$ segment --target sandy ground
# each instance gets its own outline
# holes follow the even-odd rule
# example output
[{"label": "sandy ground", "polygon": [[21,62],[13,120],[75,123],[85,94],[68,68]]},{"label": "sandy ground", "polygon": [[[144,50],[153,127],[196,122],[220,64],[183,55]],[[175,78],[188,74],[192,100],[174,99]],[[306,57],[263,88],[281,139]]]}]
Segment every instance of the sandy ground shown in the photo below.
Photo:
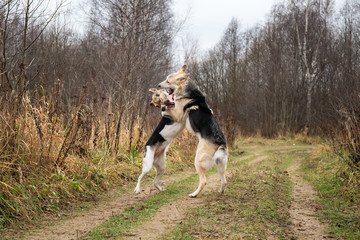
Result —
[{"label": "sandy ground", "polygon": [[[64,240],[79,239],[96,226],[107,220],[112,216],[120,213],[123,209],[140,202],[159,191],[151,184],[143,187],[140,194],[135,194],[132,192],[123,194],[123,195],[112,200],[104,202],[100,202],[95,208],[85,211],[69,219],[61,221],[60,222],[44,228],[29,232],[24,237],[24,239],[35,240],[50,240],[48,239]],[[169,176],[165,176],[162,180],[162,185],[167,186],[179,180],[180,177],[185,178],[195,173],[191,171],[181,172],[181,173]]]},{"label": "sandy ground", "polygon": [[[187,195],[171,203],[160,208],[154,216],[148,221],[144,223],[135,230],[130,234],[124,237],[123,239],[130,239],[132,240],[139,239],[143,240],[148,239],[155,239],[161,236],[165,236],[178,224],[186,217],[186,212],[190,209],[194,208],[205,203],[201,195],[211,192],[217,192],[220,186],[220,178],[218,174],[214,174],[207,177],[207,184],[204,189],[197,198],[189,198]],[[256,164],[263,160],[267,158],[267,156],[262,156],[254,159],[248,164]],[[243,161],[253,156],[246,156],[239,159],[231,163],[234,164],[240,161]],[[233,169],[226,173],[227,178],[230,178],[232,174],[237,170]],[[231,182],[227,183],[231,185]]]},{"label": "sandy ground", "polygon": [[297,171],[300,167],[300,162],[294,160],[293,164],[289,167],[288,171],[293,184],[292,193],[292,203],[290,209],[290,215],[292,223],[291,228],[294,235],[299,239],[312,239],[316,240],[323,239],[332,239],[325,234],[326,225],[320,222],[315,216],[317,209],[317,204],[315,200],[316,196],[316,193],[310,185],[301,177]]},{"label": "sandy ground", "polygon": [[[94,208],[73,215],[64,220],[58,221],[54,221],[50,226],[27,232],[22,239],[38,240],[53,239],[61,240],[80,239],[96,226],[107,220],[112,216],[120,213],[123,209],[140,202],[159,191],[157,191],[151,184],[143,187],[143,191],[137,195],[131,192],[122,195],[114,199],[101,202]],[[298,171],[300,164],[300,159],[295,159],[287,171],[293,184],[292,193],[292,203],[290,208],[291,228],[291,232],[295,239],[332,239],[324,233],[326,225],[322,223],[315,217],[317,209],[316,199],[316,193],[312,188],[300,175]],[[151,217],[146,221],[122,238],[125,239],[154,239],[158,237],[166,235],[180,223],[184,220],[187,211],[200,205],[205,204],[205,200],[200,195],[212,192],[217,192],[220,185],[220,179],[218,174],[213,174],[207,177],[207,184],[203,192],[196,198],[191,198],[186,195],[170,203],[163,206]],[[162,184],[165,188],[173,183],[181,180],[195,174],[195,170],[191,170],[168,176],[164,176],[162,180]],[[253,151],[252,155],[239,158],[228,164],[234,164],[254,156],[256,157],[248,163],[249,166],[260,163],[269,156],[262,156]],[[236,168],[229,169],[226,175],[228,179],[236,172]],[[268,239],[275,239],[270,234]]]}]

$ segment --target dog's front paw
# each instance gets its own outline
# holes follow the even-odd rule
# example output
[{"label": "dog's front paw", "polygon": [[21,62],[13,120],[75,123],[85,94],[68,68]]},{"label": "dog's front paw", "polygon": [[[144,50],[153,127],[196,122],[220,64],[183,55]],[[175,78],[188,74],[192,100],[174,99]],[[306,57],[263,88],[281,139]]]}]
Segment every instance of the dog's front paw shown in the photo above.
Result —
[{"label": "dog's front paw", "polygon": [[198,110],[199,108],[199,106],[195,105],[197,106],[193,106],[188,109],[190,110]]},{"label": "dog's front paw", "polygon": [[190,196],[188,197],[195,198],[197,197],[197,195],[193,193],[188,195]]},{"label": "dog's front paw", "polygon": [[139,194],[140,192],[140,188],[136,187],[134,190],[134,193]]}]

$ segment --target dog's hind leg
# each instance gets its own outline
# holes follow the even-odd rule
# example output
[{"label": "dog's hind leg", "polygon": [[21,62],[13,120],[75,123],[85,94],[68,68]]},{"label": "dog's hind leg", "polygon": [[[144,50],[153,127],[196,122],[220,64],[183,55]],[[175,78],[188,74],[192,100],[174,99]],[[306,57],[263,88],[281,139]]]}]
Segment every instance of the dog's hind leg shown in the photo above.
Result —
[{"label": "dog's hind leg", "polygon": [[219,148],[215,153],[213,158],[215,161],[219,175],[220,175],[221,182],[221,186],[219,190],[219,193],[223,193],[227,184],[225,173],[228,159],[226,150],[223,148]]},{"label": "dog's hind leg", "polygon": [[199,176],[199,185],[197,189],[192,193],[188,195],[193,198],[197,197],[198,194],[202,191],[205,186],[207,182],[205,173],[205,169],[200,167],[197,171]]},{"label": "dog's hind leg", "polygon": [[202,166],[202,161],[206,160],[207,156],[198,157],[198,153],[195,158],[195,167],[197,172],[199,176],[199,185],[197,189],[192,193],[188,195],[191,197],[195,197],[202,191],[206,184],[207,183],[206,176],[205,174],[207,169],[206,166]]},{"label": "dog's hind leg", "polygon": [[154,185],[159,191],[163,191],[163,188],[159,185],[159,181],[163,174],[165,170],[166,164],[166,160],[165,162],[166,156],[166,150],[164,149],[163,151],[158,154],[157,153],[155,157],[154,166],[156,171],[156,175],[154,179]]},{"label": "dog's hind leg", "polygon": [[140,193],[140,184],[142,179],[151,169],[153,165],[154,161],[154,155],[155,151],[151,149],[151,147],[146,145],[145,152],[142,164],[142,172],[138,179],[138,181],[135,189],[134,190],[135,193]]}]

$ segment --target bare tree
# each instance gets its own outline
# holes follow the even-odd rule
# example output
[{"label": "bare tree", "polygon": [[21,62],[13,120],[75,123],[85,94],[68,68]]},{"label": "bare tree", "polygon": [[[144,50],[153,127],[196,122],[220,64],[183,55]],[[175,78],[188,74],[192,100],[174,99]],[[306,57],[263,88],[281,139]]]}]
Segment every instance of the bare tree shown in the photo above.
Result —
[{"label": "bare tree", "polygon": [[[103,83],[103,87],[108,88],[104,92],[109,103],[117,102],[115,110],[109,104],[107,116],[117,111],[120,113],[117,122],[117,129],[120,129],[121,118],[125,120],[127,128],[130,132],[129,146],[128,149],[131,150],[133,142],[133,135],[134,125],[139,116],[144,117],[148,110],[147,104],[144,103],[144,99],[136,97],[142,95],[151,85],[156,83],[165,76],[165,70],[169,69],[170,63],[169,49],[172,43],[174,31],[171,12],[167,1],[161,0],[152,1],[138,0],[122,0],[112,1],[108,0],[102,1],[94,0],[91,19],[92,25],[96,27],[96,32],[101,38],[99,47],[107,49],[107,52],[101,52],[102,58],[99,62],[101,70],[104,74],[97,75],[94,81]],[[142,134],[142,128],[139,133]]]},{"label": "bare tree", "polygon": [[[321,73],[318,65],[321,43],[322,43],[327,26],[327,20],[330,10],[332,4],[332,0],[316,1],[307,0],[307,1],[304,7],[303,1],[296,1],[292,0],[291,3],[293,8],[292,12],[294,17],[296,31],[299,51],[301,60],[304,66],[304,77],[307,87],[306,119],[306,127],[310,127],[312,120],[311,118],[312,114],[312,93],[318,81],[318,77]],[[300,33],[300,20],[302,23],[302,33]],[[303,15],[303,21],[301,21],[301,15]],[[314,28],[310,31],[310,27]],[[309,24],[311,21],[311,26]]]},{"label": "bare tree", "polygon": [[[1,110],[7,109],[12,116],[10,122],[5,125],[11,129],[8,144],[11,148],[15,148],[15,140],[17,128],[16,123],[17,117],[21,112],[22,100],[29,89],[29,84],[33,82],[38,76],[39,72],[35,70],[37,59],[29,53],[34,51],[34,47],[42,34],[53,19],[62,5],[62,0],[55,10],[49,12],[45,6],[48,3],[44,0],[40,1],[28,0],[24,2],[16,0],[9,0],[1,2],[0,11],[0,35],[1,39],[0,46],[1,50],[0,83],[0,91],[2,91],[0,102]],[[8,104],[10,102],[13,104]]]}]

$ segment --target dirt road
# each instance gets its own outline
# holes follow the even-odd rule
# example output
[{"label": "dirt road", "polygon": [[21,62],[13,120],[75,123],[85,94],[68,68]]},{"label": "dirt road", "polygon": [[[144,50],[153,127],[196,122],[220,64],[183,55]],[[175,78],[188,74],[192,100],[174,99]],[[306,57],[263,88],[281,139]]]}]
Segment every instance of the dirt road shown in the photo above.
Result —
[{"label": "dirt road", "polygon": [[316,218],[317,204],[315,200],[316,198],[316,193],[313,189],[301,176],[299,172],[300,167],[300,163],[297,161],[290,166],[288,170],[289,172],[290,178],[293,184],[292,195],[292,203],[290,209],[290,215],[292,223],[292,230],[295,236],[301,239],[333,239],[325,234],[325,225],[323,224]]},{"label": "dirt road", "polygon": [[[49,226],[26,233],[19,238],[36,240],[51,239],[159,239],[182,239],[185,233],[191,239],[215,239],[219,238],[240,239],[256,238],[267,239],[276,239],[283,237],[290,239],[327,239],[326,226],[317,220],[316,193],[311,187],[301,176],[300,165],[303,158],[298,149],[311,149],[311,146],[303,146],[284,145],[280,146],[250,146],[244,147],[246,156],[234,158],[229,162],[227,174],[229,182],[227,192],[221,196],[216,192],[220,184],[219,177],[215,171],[208,172],[208,183],[204,191],[195,199],[189,197],[185,192],[195,188],[198,180],[194,169],[170,176],[163,176],[162,185],[170,189],[160,193],[151,185],[145,186],[143,191],[139,195],[135,195],[130,189],[117,198],[99,203],[96,207],[73,216],[60,222],[55,221]],[[285,204],[280,211],[276,200],[276,194],[284,194]],[[263,209],[274,208],[275,214],[260,209],[275,194],[273,205],[269,205]],[[218,225],[224,222],[232,223],[223,228]],[[254,206],[255,202],[255,212],[250,211]],[[219,202],[225,204],[219,208]],[[253,193],[255,197],[247,198]],[[249,228],[252,224],[256,229]],[[242,214],[232,214],[237,211]]]}]

